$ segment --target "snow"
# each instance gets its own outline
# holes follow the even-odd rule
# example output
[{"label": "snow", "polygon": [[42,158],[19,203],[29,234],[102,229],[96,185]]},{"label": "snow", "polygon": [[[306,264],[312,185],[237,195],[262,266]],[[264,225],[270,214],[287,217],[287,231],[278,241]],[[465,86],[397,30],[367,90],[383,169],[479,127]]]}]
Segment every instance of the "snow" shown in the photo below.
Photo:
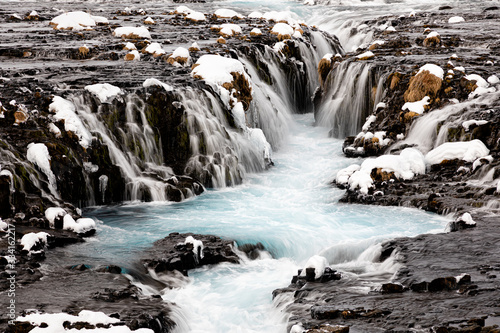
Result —
[{"label": "snow", "polygon": [[[395,177],[404,179],[406,180],[411,179],[417,174],[425,174],[425,164],[424,157],[419,150],[412,148],[406,148],[398,155],[383,155],[376,158],[370,158],[365,160],[357,171],[354,165],[339,171],[336,178],[344,184],[348,184],[351,189],[359,188],[361,193],[367,194],[369,189],[373,184],[373,180],[371,177],[371,173],[373,169],[379,169],[379,168],[388,173],[394,172]],[[345,177],[348,177],[348,182],[345,181]]]},{"label": "snow", "polygon": [[190,9],[186,6],[180,6],[176,8],[175,12],[179,14],[187,15],[193,12],[194,11]]},{"label": "snow", "polygon": [[271,150],[272,152],[271,146],[268,142],[262,130],[258,128],[248,128],[248,132],[250,137],[250,139],[255,146],[261,151],[264,158],[266,159],[270,159],[271,157]]},{"label": "snow", "polygon": [[473,163],[472,168],[473,171],[480,166],[483,165],[483,161],[486,160],[491,163],[494,159],[491,155],[490,155],[476,159]]},{"label": "snow", "polygon": [[292,36],[292,37],[296,38],[300,38],[302,37],[302,33],[298,30],[295,30],[295,31]]},{"label": "snow", "polygon": [[380,108],[386,108],[386,103],[382,102],[379,102],[375,107],[375,111],[376,110]]},{"label": "snow", "polygon": [[449,18],[448,23],[458,23],[463,22],[466,20],[463,17],[459,16],[456,16]]},{"label": "snow", "polygon": [[487,80],[491,85],[495,85],[499,83],[500,82],[500,78],[499,77],[495,75],[490,75],[492,76],[489,76]]},{"label": "snow", "polygon": [[360,165],[354,164],[350,166],[339,171],[336,176],[336,182],[339,184],[347,185],[349,180],[349,179],[353,173],[359,170],[360,170]]},{"label": "snow", "polygon": [[305,332],[305,330],[303,326],[302,327],[302,323],[298,323],[298,324],[293,325],[290,330],[290,333],[301,333]]},{"label": "snow", "polygon": [[396,30],[395,27],[391,26],[389,27],[387,27],[386,31],[393,32],[397,31]]},{"label": "snow", "polygon": [[[65,333],[70,332],[74,333],[81,332],[75,329],[67,330],[62,326],[64,322],[76,323],[77,322],[86,322],[92,325],[96,325],[101,324],[105,325],[119,323],[120,319],[110,317],[102,312],[98,312],[83,310],[76,316],[65,313],[42,314],[38,313],[29,314],[25,316],[16,318],[16,321],[28,321],[34,325],[39,326],[43,323],[45,323],[49,326],[45,328],[36,327],[29,332],[36,333],[42,333],[46,332],[55,333]],[[108,329],[104,328],[86,329],[80,330],[87,332],[118,333],[128,333],[132,332],[137,333],[153,333],[153,330],[144,328],[131,331],[127,326],[122,325],[118,326],[112,326]]]},{"label": "snow", "polygon": [[79,219],[75,221],[72,217],[72,216],[68,214],[64,216],[63,221],[63,229],[65,230],[69,230],[78,233],[84,233],[91,230],[95,230],[96,226],[96,224],[94,220],[90,218],[79,218]]},{"label": "snow", "polygon": [[159,86],[163,87],[166,91],[173,91],[174,89],[173,87],[169,85],[154,78],[148,78],[150,79],[146,79],[143,83],[143,87],[146,88],[153,86]]},{"label": "snow", "polygon": [[151,35],[146,27],[140,26],[142,27],[120,27],[115,29],[113,33],[114,36],[119,37],[123,37],[125,38],[130,35],[139,37],[140,38],[151,39]]},{"label": "snow", "polygon": [[54,228],[54,222],[57,217],[62,217],[66,215],[67,213],[63,208],[57,207],[50,207],[45,210],[45,216],[48,221],[51,228]]},{"label": "snow", "polygon": [[53,101],[49,106],[49,111],[55,112],[54,119],[59,120],[64,120],[65,131],[70,131],[74,133],[78,136],[80,145],[85,148],[88,148],[92,140],[92,136],[75,112],[77,111],[73,103],[63,98],[58,96],[54,96]]},{"label": "snow", "polygon": [[422,114],[425,110],[425,106],[430,104],[430,98],[429,96],[425,96],[422,100],[414,102],[407,102],[403,105],[402,109],[403,111],[407,110],[418,114]]},{"label": "snow", "polygon": [[257,35],[262,35],[262,31],[258,28],[253,28],[250,33],[250,34]]},{"label": "snow", "polygon": [[295,27],[299,26],[302,21],[299,21],[297,14],[294,13],[289,11],[283,11],[279,12],[275,11],[271,11],[263,14],[262,17],[268,21],[282,22],[286,22],[290,25],[294,27]]},{"label": "snow", "polygon": [[468,162],[472,162],[478,158],[488,156],[489,150],[482,141],[476,139],[471,141],[465,142],[447,142],[428,152],[425,158],[426,163],[430,165],[437,164],[441,163],[444,160],[448,160],[459,159],[464,160]]},{"label": "snow", "polygon": [[89,85],[85,86],[85,90],[86,90],[98,97],[102,104],[103,103],[110,102],[114,97],[118,95],[123,93],[121,89],[119,87],[106,83],[102,84],[97,84]]},{"label": "snow", "polygon": [[466,77],[464,78],[470,81],[475,80],[478,87],[482,87],[485,88],[489,86],[488,82],[483,78],[479,75],[475,74],[472,74],[465,76]]},{"label": "snow", "polygon": [[27,159],[38,167],[47,177],[50,185],[55,189],[56,187],[56,178],[54,174],[51,169],[50,164],[51,157],[49,153],[48,148],[42,143],[30,143],[28,146],[27,155]]},{"label": "snow", "polygon": [[89,14],[82,11],[75,11],[62,14],[54,18],[49,23],[57,27],[55,29],[69,29],[77,31],[88,29],[97,25],[97,23],[102,23],[106,24],[109,23],[107,19],[103,17],[93,16]]},{"label": "snow", "polygon": [[277,43],[273,45],[273,50],[276,52],[281,52],[286,45],[284,42],[277,42]]},{"label": "snow", "polygon": [[243,18],[244,16],[240,14],[233,10],[229,9],[217,9],[214,14],[219,17],[222,18],[230,18],[234,17]]},{"label": "snow", "polygon": [[[192,250],[198,260],[203,258],[203,250],[204,246],[202,241],[198,240],[191,236],[188,236],[185,240],[184,244],[190,243],[193,244],[193,250]],[[198,258],[198,252],[200,256]]]},{"label": "snow", "polygon": [[127,43],[124,48],[124,50],[137,50],[136,46],[132,43],[131,42],[127,42]]},{"label": "snow", "polygon": [[381,45],[385,44],[385,41],[381,40],[376,40],[370,45]]},{"label": "snow", "polygon": [[53,123],[50,123],[48,126],[48,127],[51,133],[52,132],[57,138],[61,137],[61,132],[59,128]]},{"label": "snow", "polygon": [[358,59],[367,59],[371,58],[375,56],[373,52],[369,51],[368,51],[366,52],[365,52],[357,56]]},{"label": "snow", "polygon": [[224,35],[232,36],[236,34],[241,34],[242,32],[242,27],[236,24],[226,23],[228,24],[223,24],[219,27],[221,28],[220,33]]},{"label": "snow", "polygon": [[476,222],[473,220],[471,215],[469,215],[471,214],[467,212],[465,213],[458,219],[464,221],[466,224],[471,225],[476,225]]},{"label": "snow", "polygon": [[2,221],[1,217],[0,220],[0,231],[6,231],[8,228],[8,224]]},{"label": "snow", "polygon": [[376,120],[376,116],[374,115],[369,115],[371,116],[367,117],[366,121],[363,126],[362,129],[362,131],[368,131],[369,128],[372,123]]},{"label": "snow", "polygon": [[430,32],[426,37],[427,38],[439,37],[440,36],[438,32],[434,31]]},{"label": "snow", "polygon": [[248,15],[248,18],[263,18],[263,13],[256,11],[253,12]]},{"label": "snow", "polygon": [[144,23],[147,24],[155,24],[156,22],[150,17],[149,17],[145,19]]},{"label": "snow", "polygon": [[145,52],[158,56],[166,53],[161,44],[157,42],[153,42],[146,47]]},{"label": "snow", "polygon": [[201,76],[207,84],[216,85],[221,85],[225,83],[229,83],[233,81],[233,77],[230,72],[236,72],[241,74],[248,78],[242,63],[236,59],[221,57],[223,56],[208,54],[210,55],[204,55],[197,60],[196,64],[198,65],[192,71],[191,76]]},{"label": "snow", "polygon": [[454,67],[454,71],[455,70],[465,73],[465,68],[462,66],[456,66],[458,67]]},{"label": "snow", "polygon": [[271,33],[277,34],[280,35],[287,35],[292,36],[294,32],[294,30],[289,24],[285,23],[278,23],[274,25],[271,31]]},{"label": "snow", "polygon": [[194,11],[192,12],[186,16],[186,20],[187,19],[194,21],[205,21],[206,19],[205,15],[203,13]]},{"label": "snow", "polygon": [[23,247],[23,250],[30,251],[37,243],[42,242],[43,244],[47,244],[47,236],[51,236],[49,234],[45,232],[41,232],[35,233],[31,232],[31,233],[26,234],[21,238],[20,243]]},{"label": "snow", "polygon": [[177,48],[176,48],[171,56],[171,57],[176,58],[180,57],[181,58],[189,58],[190,56],[189,50],[183,47],[179,47]]},{"label": "snow", "polygon": [[300,275],[301,276],[306,276],[306,269],[309,268],[314,268],[315,272],[315,279],[319,279],[323,274],[325,270],[325,268],[329,266],[328,260],[325,257],[317,255],[315,255],[308,259],[308,260],[304,266],[304,267]]},{"label": "snow", "polygon": [[428,71],[431,74],[443,80],[444,75],[444,71],[440,66],[433,64],[426,64],[420,68],[417,74],[417,75],[422,72],[424,71]]},{"label": "snow", "polygon": [[472,125],[480,126],[485,124],[489,122],[485,120],[469,120],[462,123],[462,127],[467,131],[469,131],[469,127]]},{"label": "snow", "polygon": [[140,59],[140,55],[138,51],[137,50],[133,50],[130,52],[128,53],[131,54],[134,56],[133,60],[136,61],[134,60],[138,60]]},{"label": "snow", "polygon": [[331,53],[326,53],[323,57],[322,59],[328,60],[332,60],[331,59],[333,56],[333,54]]}]

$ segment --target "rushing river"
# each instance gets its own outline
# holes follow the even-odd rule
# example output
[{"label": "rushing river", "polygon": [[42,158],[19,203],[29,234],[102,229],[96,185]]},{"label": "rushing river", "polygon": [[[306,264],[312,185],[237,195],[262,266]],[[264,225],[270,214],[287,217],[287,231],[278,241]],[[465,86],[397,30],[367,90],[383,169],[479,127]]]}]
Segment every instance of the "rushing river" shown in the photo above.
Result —
[{"label": "rushing river", "polygon": [[210,190],[200,196],[181,203],[135,203],[123,206],[97,208],[88,213],[100,220],[97,235],[84,244],[73,246],[65,259],[68,263],[86,262],[94,265],[114,262],[126,267],[129,261],[136,259],[140,251],[171,232],[190,232],[215,235],[234,240],[239,244],[261,242],[272,255],[253,261],[244,260],[241,265],[225,264],[190,272],[190,282],[180,289],[163,291],[163,298],[180,306],[177,319],[179,332],[283,332],[286,324],[272,303],[272,290],[288,285],[292,276],[311,256],[319,253],[325,256],[333,267],[356,274],[383,274],[388,272],[370,260],[376,253],[377,247],[373,245],[385,239],[401,236],[410,236],[422,233],[443,231],[446,223],[444,218],[413,209],[339,204],[338,200],[344,192],[329,185],[337,171],[354,162],[341,155],[341,140],[328,138],[328,128],[314,127],[312,114],[294,117],[287,144],[274,155],[275,166],[267,172],[250,175],[243,185],[219,190]]},{"label": "rushing river", "polygon": [[[247,174],[242,185],[221,189],[209,190],[200,196],[180,202],[131,203],[119,206],[94,208],[84,213],[99,220],[97,234],[84,243],[53,252],[65,252],[63,261],[68,264],[87,263],[93,265],[114,263],[126,267],[140,256],[141,251],[172,232],[189,232],[214,235],[233,240],[238,244],[262,242],[268,252],[259,259],[252,261],[242,259],[241,265],[225,264],[191,271],[189,281],[179,289],[159,291],[146,288],[144,292],[159,292],[166,301],[177,303],[178,307],[174,314],[180,332],[286,332],[286,317],[272,304],[272,290],[288,285],[292,276],[312,256],[318,254],[325,256],[332,267],[353,276],[389,276],[395,269],[374,263],[380,241],[400,236],[413,236],[423,233],[444,231],[446,218],[411,209],[339,204],[343,191],[329,185],[338,171],[355,162],[342,155],[342,140],[329,138],[327,128],[313,126],[313,114],[292,117],[288,136],[279,151],[274,152],[273,159],[275,166],[263,173]],[[378,16],[389,10],[396,13],[410,13],[410,8],[404,3],[363,6],[363,2],[354,2],[355,6],[321,7],[307,7],[298,2],[238,1],[216,3],[216,7],[230,7],[247,14],[253,10],[290,10],[319,27],[338,35],[346,50],[371,38],[370,34],[348,35],[349,27],[359,25],[362,18]],[[420,7],[435,8],[435,3],[428,2]],[[191,4],[202,10],[201,4]]]}]

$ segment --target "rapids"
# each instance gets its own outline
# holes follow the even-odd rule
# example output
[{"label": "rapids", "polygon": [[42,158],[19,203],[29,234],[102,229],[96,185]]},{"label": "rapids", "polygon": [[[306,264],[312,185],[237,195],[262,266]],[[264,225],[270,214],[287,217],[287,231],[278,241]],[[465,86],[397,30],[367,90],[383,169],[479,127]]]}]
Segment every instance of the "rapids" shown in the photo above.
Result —
[{"label": "rapids", "polygon": [[70,265],[84,262],[91,265],[115,263],[127,268],[152,242],[173,232],[189,232],[215,235],[234,240],[238,244],[262,242],[269,253],[254,261],[243,259],[240,265],[222,264],[216,267],[198,269],[190,273],[189,282],[178,289],[161,291],[140,285],[146,293],[159,293],[166,300],[176,303],[179,307],[175,313],[179,332],[285,332],[286,322],[272,302],[272,290],[288,285],[291,278],[310,256],[320,253],[325,256],[333,267],[342,271],[351,279],[366,276],[374,285],[382,279],[388,279],[395,271],[395,266],[388,267],[375,263],[380,250],[375,244],[385,239],[401,236],[411,236],[427,232],[442,232],[447,219],[413,209],[337,204],[343,191],[330,187],[329,183],[339,169],[353,162],[341,155],[341,140],[328,138],[328,128],[314,127],[312,114],[294,116],[287,144],[274,155],[275,166],[267,172],[249,175],[242,185],[208,191],[200,196],[180,203],[134,203],[113,207],[98,207],[86,213],[100,220],[97,235],[86,242],[72,247],[70,252],[63,249],[54,250],[53,257],[61,257],[59,251],[65,254],[60,264]]}]

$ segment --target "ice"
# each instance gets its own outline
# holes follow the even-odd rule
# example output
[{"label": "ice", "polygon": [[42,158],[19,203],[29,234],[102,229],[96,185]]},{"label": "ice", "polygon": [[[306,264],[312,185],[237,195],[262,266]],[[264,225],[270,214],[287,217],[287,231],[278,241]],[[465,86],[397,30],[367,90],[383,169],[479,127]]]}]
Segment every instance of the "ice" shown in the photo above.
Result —
[{"label": "ice", "polygon": [[262,153],[263,157],[266,159],[270,159],[271,157],[271,151],[272,151],[271,147],[266,138],[262,130],[258,128],[248,128],[249,135],[252,142]]},{"label": "ice", "polygon": [[50,207],[45,210],[45,216],[48,221],[51,228],[54,228],[54,222],[57,217],[62,217],[66,215],[67,213],[63,208],[57,207]]},{"label": "ice", "polygon": [[467,212],[465,213],[458,219],[463,221],[467,224],[470,225],[476,225],[476,223],[472,218],[471,214]]},{"label": "ice", "polygon": [[488,123],[488,121],[484,120],[469,120],[462,123],[462,127],[467,131],[469,131],[470,126],[474,125],[476,126],[480,126]]},{"label": "ice", "polygon": [[361,60],[362,59],[367,59],[371,58],[375,56],[373,52],[369,51],[363,53],[358,55],[357,58]]},{"label": "ice", "polygon": [[367,117],[367,119],[365,123],[362,128],[362,131],[368,131],[369,128],[372,123],[376,120],[376,116],[374,115],[370,115],[372,116]]},{"label": "ice", "polygon": [[56,178],[54,174],[51,169],[50,163],[51,157],[49,153],[48,148],[42,143],[30,143],[28,146],[27,155],[27,159],[34,164],[40,168],[40,169],[47,177],[52,190],[53,194],[55,194],[55,190],[57,186],[56,183]]}]

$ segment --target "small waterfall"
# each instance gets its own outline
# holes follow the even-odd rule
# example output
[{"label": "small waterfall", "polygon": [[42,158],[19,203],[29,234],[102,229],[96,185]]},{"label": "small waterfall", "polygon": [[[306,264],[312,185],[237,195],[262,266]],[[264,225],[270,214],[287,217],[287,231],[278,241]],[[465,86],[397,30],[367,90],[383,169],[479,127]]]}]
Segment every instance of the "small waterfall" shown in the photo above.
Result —
[{"label": "small waterfall", "polygon": [[[125,192],[122,200],[135,200],[157,201],[166,200],[169,185],[164,181],[174,175],[170,167],[163,166],[162,152],[160,146],[155,140],[153,129],[148,124],[145,113],[145,103],[135,93],[122,97],[118,97],[114,104],[102,104],[97,102],[97,110],[93,111],[92,104],[85,95],[72,96],[71,100],[74,104],[79,116],[96,137],[100,138],[107,147],[112,163],[118,166],[126,180]],[[103,197],[107,188],[108,180],[106,175],[102,174],[98,176],[99,182],[99,191]]]},{"label": "small waterfall", "polygon": [[460,103],[447,105],[442,108],[425,114],[417,119],[412,125],[405,140],[396,143],[390,150],[393,150],[404,145],[417,146],[424,153],[425,153],[449,140],[449,130],[459,128],[459,132],[463,131],[462,123],[466,120],[474,119],[473,113],[483,111],[488,114],[488,109],[484,110],[484,105],[495,105],[500,97],[500,93],[496,92],[497,93],[485,94],[473,100],[467,101]]},{"label": "small waterfall", "polygon": [[345,61],[335,68],[330,73],[327,79],[325,90],[321,105],[315,113],[316,124],[332,128],[332,136],[342,138],[347,136],[354,135],[359,132],[366,118],[383,96],[383,76],[374,68],[370,64],[359,62],[351,62]]}]

